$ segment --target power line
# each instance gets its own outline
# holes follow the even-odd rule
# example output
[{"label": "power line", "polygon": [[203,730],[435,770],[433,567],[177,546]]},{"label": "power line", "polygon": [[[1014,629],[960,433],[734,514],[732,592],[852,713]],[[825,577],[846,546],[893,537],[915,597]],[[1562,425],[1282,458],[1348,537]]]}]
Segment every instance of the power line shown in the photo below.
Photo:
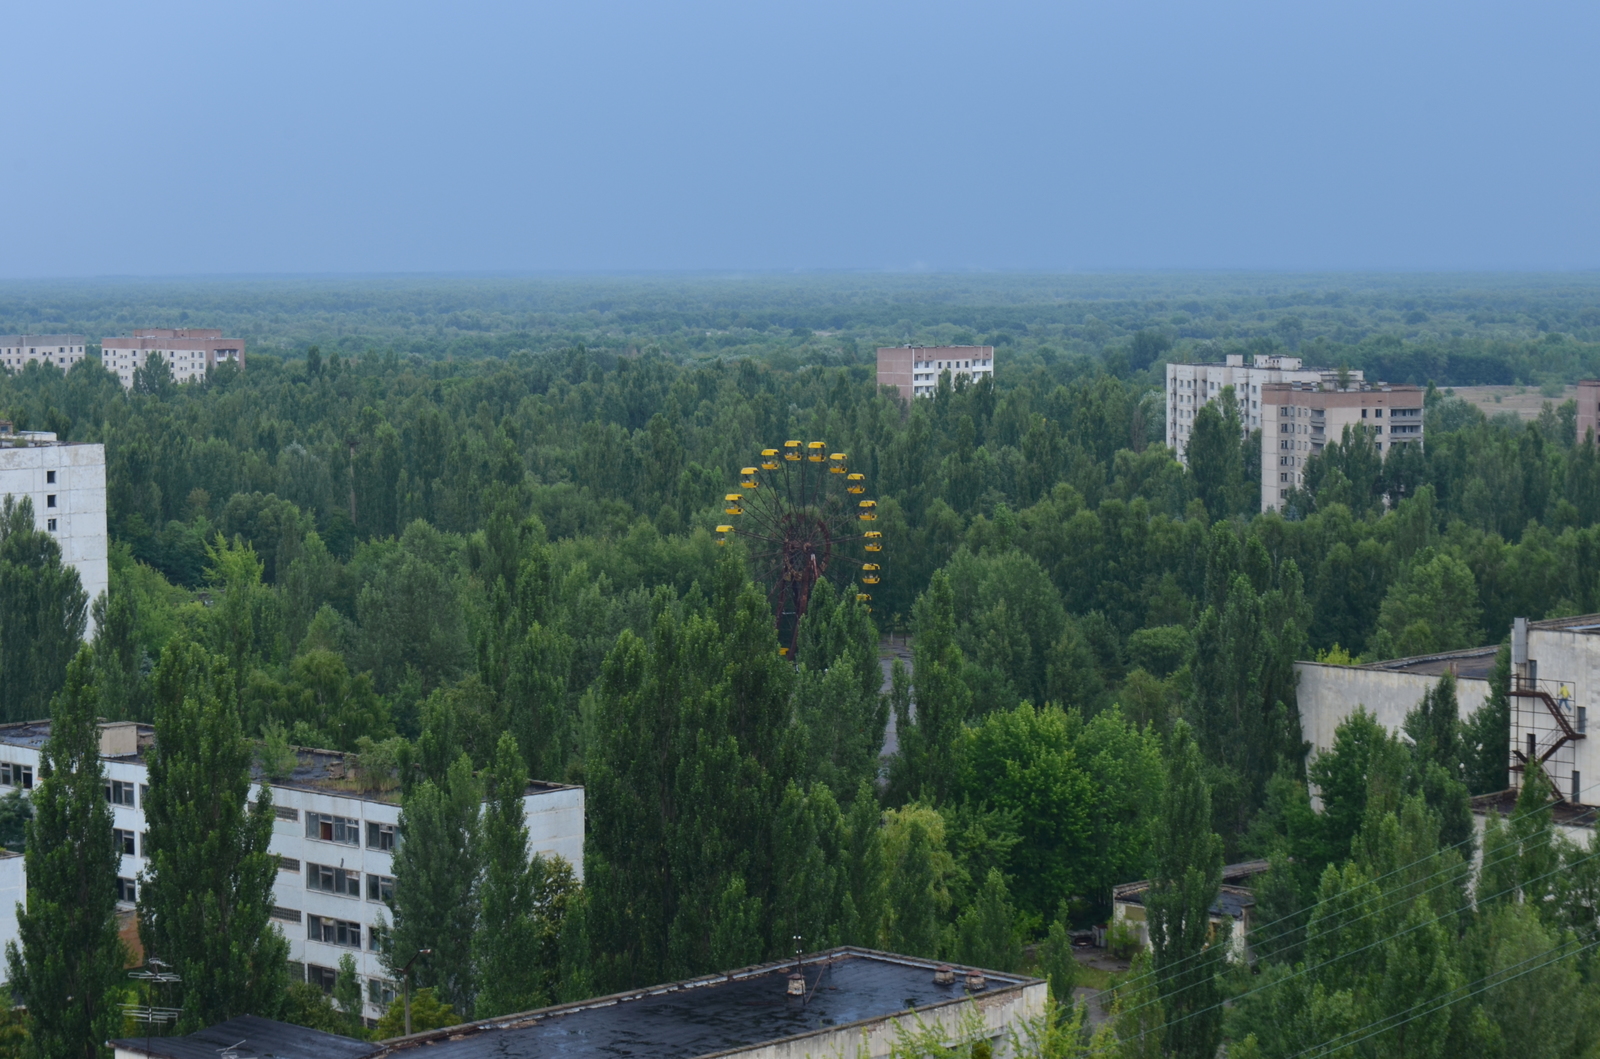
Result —
[{"label": "power line", "polygon": [[[1189,1013],[1165,1025],[1174,1025],[1242,999],[1363,952],[1394,939],[1460,914],[1480,901],[1487,901],[1508,894],[1520,887],[1514,885],[1482,899],[1475,897],[1456,909],[1382,937],[1357,949],[1314,964],[1299,967],[1286,976],[1258,986],[1239,995]],[[1533,883],[1568,870],[1577,865],[1600,856],[1600,850],[1520,884]],[[1167,999],[1158,997],[1129,1009],[1125,1014],[1129,1014]],[[1167,996],[1173,996],[1202,983],[1196,982],[1175,991]]]},{"label": "power line", "polygon": [[[1376,1035],[1396,1028],[1417,1017],[1434,1013],[1532,972],[1552,965],[1600,944],[1600,938],[1581,946],[1569,949],[1566,942],[1495,971],[1467,986],[1476,985],[1480,988],[1440,1003],[1437,997],[1421,1002],[1403,1011],[1391,1014],[1297,1053],[1289,1059],[1297,1059],[1336,1045],[1341,1048],[1350,1048]],[[1568,949],[1551,959],[1497,982],[1489,982],[1488,980],[1507,971],[1556,952],[1561,949]],[[1344,1038],[1366,1030],[1372,1031],[1352,1041],[1338,1043]],[[1407,1016],[1393,1026],[1379,1025],[1401,1016]],[[1438,1005],[1427,1011],[1417,1013],[1417,1009],[1427,1004]]]},{"label": "power line", "polygon": [[[1162,984],[1176,976],[1176,969],[1189,961],[1206,955],[1204,949],[1163,968],[1155,968],[1116,987],[1109,987],[1091,995],[1085,1000],[1097,1000],[1119,989],[1155,976]],[[1276,934],[1263,938],[1258,937],[1263,929],[1288,922],[1305,913],[1314,911],[1319,902],[1313,902],[1295,911],[1258,926],[1254,932],[1258,940],[1251,942],[1258,945],[1265,944],[1288,935],[1298,928],[1291,923]],[[1475,842],[1475,835],[1391,870],[1368,881],[1374,884],[1444,853]],[[1352,906],[1351,911],[1375,900],[1392,894],[1396,891],[1456,869],[1447,867],[1416,880],[1385,889]],[[1508,826],[1550,808],[1551,802],[1504,819]],[[1562,825],[1554,822],[1527,837],[1532,838],[1560,829]],[[1600,780],[1580,789],[1580,794],[1600,787]]]}]

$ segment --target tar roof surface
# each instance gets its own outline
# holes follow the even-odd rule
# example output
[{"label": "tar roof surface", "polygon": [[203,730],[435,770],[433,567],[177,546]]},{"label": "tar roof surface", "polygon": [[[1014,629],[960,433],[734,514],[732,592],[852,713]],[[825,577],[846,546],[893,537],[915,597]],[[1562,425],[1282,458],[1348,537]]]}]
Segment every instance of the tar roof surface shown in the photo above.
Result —
[{"label": "tar roof surface", "polygon": [[[898,1014],[906,1010],[961,1000],[968,996],[960,974],[951,986],[933,983],[933,963],[859,952],[836,952],[807,958],[805,972],[810,995],[806,1003],[786,996],[785,988],[794,964],[776,965],[729,978],[702,979],[606,1001],[594,1001],[388,1042],[398,1056],[415,1047],[427,1047],[426,1059],[586,1059],[590,1057],[651,1056],[660,1059],[688,1059]],[[1030,982],[1026,976],[986,973],[989,991]]]},{"label": "tar roof surface", "polygon": [[172,1059],[217,1059],[222,1050],[231,1048],[242,1059],[358,1059],[379,1050],[375,1044],[273,1020],[248,1015],[234,1018],[185,1036],[117,1039],[110,1042],[114,1047]]}]

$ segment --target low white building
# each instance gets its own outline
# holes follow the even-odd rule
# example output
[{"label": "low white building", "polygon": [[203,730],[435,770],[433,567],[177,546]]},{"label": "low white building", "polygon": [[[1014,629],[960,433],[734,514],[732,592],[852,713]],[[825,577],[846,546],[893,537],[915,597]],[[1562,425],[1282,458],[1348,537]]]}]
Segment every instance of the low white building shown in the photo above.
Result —
[{"label": "low white building", "polygon": [[[269,781],[277,818],[270,848],[280,861],[273,915],[289,943],[291,973],[331,990],[341,955],[353,955],[362,982],[367,1018],[380,1018],[395,995],[375,942],[373,927],[391,918],[385,902],[393,887],[393,851],[399,838],[399,791],[366,791],[346,769],[343,753],[300,748],[298,765],[289,779]],[[102,724],[101,753],[122,861],[117,887],[120,905],[132,909],[147,861],[144,807],[149,788],[145,755],[155,739],[152,726],[129,723]],[[567,859],[581,880],[584,830],[584,790],[580,787],[532,781],[523,799],[532,854]],[[37,780],[40,752],[49,735],[50,722],[26,722],[0,726],[0,786],[31,790]],[[0,858],[0,891],[6,887],[6,859]]]},{"label": "low white building", "polygon": [[[1223,390],[1231,386],[1239,406],[1242,434],[1262,428],[1265,421],[1261,405],[1262,386],[1276,383],[1299,383],[1313,386],[1321,384],[1331,389],[1339,384],[1340,372],[1334,369],[1304,367],[1301,358],[1279,355],[1254,355],[1251,366],[1245,366],[1244,355],[1234,354],[1226,357],[1225,363],[1168,363],[1166,385],[1166,443],[1181,462],[1186,462],[1187,445],[1198,410],[1221,396]],[[1360,369],[1344,372],[1344,379],[1359,384],[1364,377]]]},{"label": "low white building", "polygon": [[14,372],[23,371],[30,363],[53,364],[63,372],[85,357],[85,336],[78,334],[54,334],[50,335],[0,335],[0,365]]},{"label": "low white building", "polygon": [[[1520,789],[1527,768],[1541,768],[1557,795],[1570,807],[1600,806],[1600,746],[1587,741],[1589,716],[1600,704],[1600,614],[1537,621],[1517,618],[1511,628],[1509,767],[1512,790]],[[1400,733],[1405,717],[1447,670],[1456,676],[1459,715],[1465,720],[1483,706],[1491,692],[1489,681],[1499,647],[1488,646],[1353,666],[1296,662],[1301,730],[1314,755],[1332,748],[1336,727],[1360,706],[1391,731]]]},{"label": "low white building", "polygon": [[[105,449],[103,445],[60,442],[55,433],[34,431],[14,432],[10,423],[0,421],[0,502],[7,496],[31,498],[37,528],[49,533],[60,545],[63,563],[74,568],[91,603],[109,587]],[[93,633],[91,616],[88,635]]]}]

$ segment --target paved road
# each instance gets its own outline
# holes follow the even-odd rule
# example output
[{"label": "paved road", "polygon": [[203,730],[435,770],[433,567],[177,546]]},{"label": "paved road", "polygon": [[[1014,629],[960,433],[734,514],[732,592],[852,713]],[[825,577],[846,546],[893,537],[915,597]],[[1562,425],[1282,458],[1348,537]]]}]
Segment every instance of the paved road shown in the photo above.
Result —
[{"label": "paved road", "polygon": [[[909,645],[898,640],[892,641],[886,639],[880,641],[880,664],[882,672],[882,681],[881,690],[885,695],[890,691],[893,662],[898,658],[903,662],[908,673],[913,665]],[[886,727],[884,744],[880,756],[886,758],[897,753],[898,745],[896,718],[891,709]],[[914,716],[914,703],[912,710]]]}]

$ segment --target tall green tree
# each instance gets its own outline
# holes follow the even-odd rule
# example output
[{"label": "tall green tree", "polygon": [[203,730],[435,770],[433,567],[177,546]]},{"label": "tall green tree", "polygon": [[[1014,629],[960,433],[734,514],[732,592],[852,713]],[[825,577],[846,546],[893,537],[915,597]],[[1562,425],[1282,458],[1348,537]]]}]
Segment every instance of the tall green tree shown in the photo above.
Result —
[{"label": "tall green tree", "polygon": [[1231,387],[1226,387],[1219,399],[1205,404],[1196,414],[1186,454],[1197,492],[1209,515],[1214,519],[1226,518],[1240,509],[1245,495],[1245,468],[1241,421],[1237,403]]},{"label": "tall green tree", "polygon": [[425,778],[404,793],[399,825],[404,837],[394,856],[395,886],[391,907],[393,920],[384,942],[384,958],[395,977],[423,949],[433,950],[414,964],[413,979],[418,986],[433,987],[441,1000],[462,1013],[474,1010],[476,979],[474,972],[474,939],[479,909],[482,848],[479,817],[482,791],[468,756],[463,751],[436,777]]},{"label": "tall green tree", "polygon": [[274,821],[270,786],[263,784],[253,801],[250,797],[252,749],[241,732],[228,663],[195,645],[172,645],[165,651],[155,676],[156,741],[149,755],[149,791],[145,803],[148,866],[139,895],[139,930],[146,952],[168,961],[183,978],[181,1027],[198,1028],[246,1013],[271,1016],[282,1006],[287,985],[287,940],[269,918],[275,903],[276,859],[268,850]]},{"label": "tall green tree", "polygon": [[920,819],[912,818],[908,824],[905,844],[889,875],[887,894],[889,921],[888,941],[892,950],[912,956],[932,957],[937,955],[939,946],[939,913],[933,843],[926,827]]},{"label": "tall green tree", "polygon": [[473,944],[474,977],[479,984],[475,1009],[480,1018],[540,1007],[550,999],[541,989],[552,968],[544,967],[536,900],[536,871],[530,863],[529,837],[523,806],[527,769],[514,736],[503,732],[487,777],[481,831],[483,875],[479,891],[479,914]]},{"label": "tall green tree", "polygon": [[63,565],[59,543],[47,532],[36,528],[31,498],[6,496],[0,504],[0,675],[0,719],[12,721],[49,716],[52,696],[62,687],[68,664],[76,653],[86,627],[88,601],[75,569]]},{"label": "tall green tree", "polygon": [[909,703],[904,716],[896,717],[900,750],[891,773],[893,786],[903,800],[922,797],[941,799],[949,795],[955,775],[955,756],[972,695],[963,678],[965,662],[955,639],[956,620],[953,590],[947,573],[941,569],[934,574],[928,590],[917,601],[913,616],[915,631],[912,671],[914,714]]},{"label": "tall green tree", "polygon": [[1222,842],[1212,830],[1210,795],[1203,778],[1203,761],[1186,722],[1175,725],[1168,752],[1168,772],[1155,844],[1156,869],[1146,899],[1149,932],[1162,1007],[1166,1018],[1166,1048],[1179,1059],[1212,1059],[1221,1036],[1220,990],[1217,979],[1228,937],[1225,930],[1213,938],[1210,911],[1217,898],[1221,882]]},{"label": "tall green tree", "polygon": [[1002,971],[1014,971],[1021,965],[1022,945],[1017,926],[1016,912],[1011,904],[1003,873],[991,867],[975,898],[957,920],[954,956],[960,962],[987,969]]},{"label": "tall green tree", "polygon": [[49,737],[41,751],[40,782],[32,793],[33,817],[28,823],[25,862],[28,884],[25,906],[17,908],[18,940],[7,943],[7,980],[27,1008],[30,1030],[24,1054],[37,1059],[102,1059],[105,1043],[121,1025],[120,996],[125,986],[126,951],[117,931],[115,883],[121,856],[113,840],[111,808],[105,797],[96,718],[98,702],[92,683],[90,653],[84,648],[69,666],[65,688],[57,698]]}]

